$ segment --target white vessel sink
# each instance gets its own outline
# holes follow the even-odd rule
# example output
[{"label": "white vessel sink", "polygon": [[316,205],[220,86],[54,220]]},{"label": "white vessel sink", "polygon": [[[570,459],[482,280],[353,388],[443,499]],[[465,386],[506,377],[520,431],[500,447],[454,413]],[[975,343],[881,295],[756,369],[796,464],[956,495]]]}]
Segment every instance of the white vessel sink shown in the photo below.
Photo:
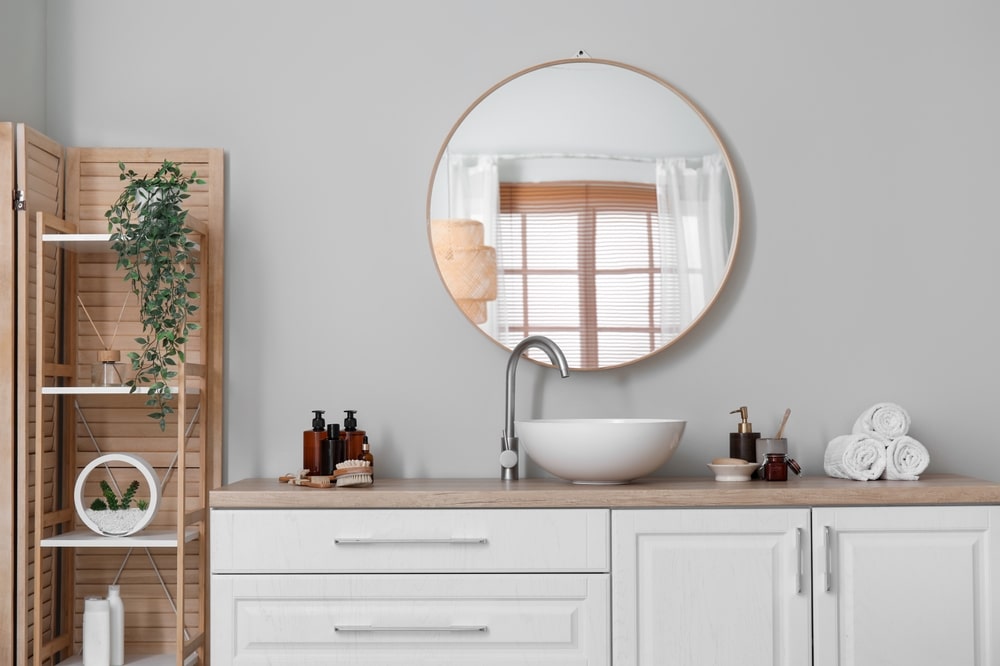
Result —
[{"label": "white vessel sink", "polygon": [[531,459],[550,474],[579,484],[622,484],[650,474],[669,460],[678,447],[686,424],[685,420],[667,419],[543,419],[516,422],[516,433],[522,448]]}]

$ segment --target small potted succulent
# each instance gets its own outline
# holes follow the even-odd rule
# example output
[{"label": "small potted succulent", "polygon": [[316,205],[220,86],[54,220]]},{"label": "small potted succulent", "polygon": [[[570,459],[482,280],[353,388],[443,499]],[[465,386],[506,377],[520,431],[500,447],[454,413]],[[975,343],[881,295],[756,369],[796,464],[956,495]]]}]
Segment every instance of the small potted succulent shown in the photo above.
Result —
[{"label": "small potted succulent", "polygon": [[144,517],[149,504],[145,499],[135,499],[135,507],[131,505],[140,486],[139,480],[133,480],[123,493],[119,496],[106,480],[101,480],[100,485],[103,496],[92,501],[86,512],[87,517],[94,523],[100,533],[107,535],[127,535],[135,531],[135,527]]},{"label": "small potted succulent", "polygon": [[141,175],[119,162],[120,180],[126,183],[120,196],[106,213],[112,248],[117,254],[117,268],[125,270],[124,278],[138,299],[143,335],[135,339],[140,349],[128,353],[134,375],[124,383],[134,392],[142,386],[148,395],[146,405],[156,409],[148,415],[159,422],[161,430],[165,429],[167,415],[174,412],[169,403],[172,394],[170,382],[178,376],[177,366],[185,361],[184,349],[190,333],[198,328],[198,323],[189,320],[198,311],[198,294],[189,287],[195,277],[195,244],[189,237],[192,231],[186,223],[187,213],[182,204],[190,196],[187,191],[192,183],[204,184],[195,172],[184,176],[178,164],[165,160],[152,175]]}]

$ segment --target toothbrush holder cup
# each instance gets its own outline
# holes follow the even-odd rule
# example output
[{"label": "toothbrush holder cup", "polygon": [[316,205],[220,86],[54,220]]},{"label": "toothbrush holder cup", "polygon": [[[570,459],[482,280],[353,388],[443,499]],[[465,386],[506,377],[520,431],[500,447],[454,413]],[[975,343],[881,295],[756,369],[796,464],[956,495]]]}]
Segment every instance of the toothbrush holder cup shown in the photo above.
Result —
[{"label": "toothbrush holder cup", "polygon": [[763,465],[766,459],[767,454],[774,453],[784,454],[786,457],[788,453],[788,442],[787,438],[758,438],[756,441],[756,462],[758,466]]}]

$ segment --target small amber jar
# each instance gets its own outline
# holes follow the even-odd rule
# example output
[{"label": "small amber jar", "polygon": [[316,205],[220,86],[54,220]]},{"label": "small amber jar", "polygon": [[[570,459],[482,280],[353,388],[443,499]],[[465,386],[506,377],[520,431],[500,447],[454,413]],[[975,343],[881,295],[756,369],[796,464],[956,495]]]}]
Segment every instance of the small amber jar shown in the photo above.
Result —
[{"label": "small amber jar", "polygon": [[787,464],[785,454],[779,453],[770,453],[766,455],[763,473],[763,478],[767,481],[787,481]]}]

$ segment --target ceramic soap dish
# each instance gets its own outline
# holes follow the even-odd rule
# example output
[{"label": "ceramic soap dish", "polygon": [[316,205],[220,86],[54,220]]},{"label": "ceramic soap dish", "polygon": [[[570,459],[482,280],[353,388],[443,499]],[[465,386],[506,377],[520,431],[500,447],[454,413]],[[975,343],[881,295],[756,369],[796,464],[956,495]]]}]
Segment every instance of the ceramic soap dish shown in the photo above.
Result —
[{"label": "ceramic soap dish", "polygon": [[759,467],[756,463],[751,463],[741,462],[724,464],[720,463],[708,463],[707,465],[715,475],[715,480],[721,482],[743,482],[750,481],[752,473]]}]

